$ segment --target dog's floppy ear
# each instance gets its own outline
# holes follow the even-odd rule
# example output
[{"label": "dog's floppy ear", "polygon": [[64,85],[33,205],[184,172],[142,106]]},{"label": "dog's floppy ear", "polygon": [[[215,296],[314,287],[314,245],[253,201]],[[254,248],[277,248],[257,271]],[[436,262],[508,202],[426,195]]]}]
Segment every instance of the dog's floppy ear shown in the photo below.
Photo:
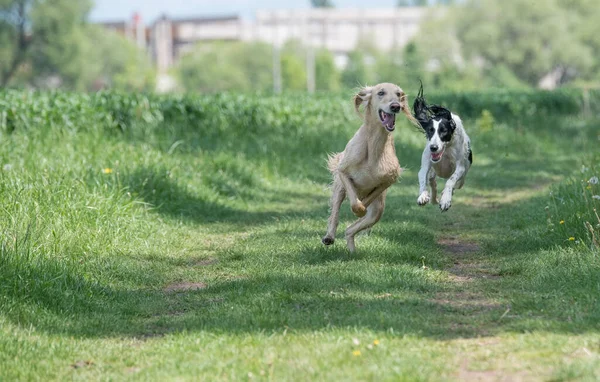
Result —
[{"label": "dog's floppy ear", "polygon": [[429,113],[429,109],[425,101],[423,94],[423,85],[421,81],[420,89],[418,94],[414,101],[413,106],[414,116],[423,129],[427,123],[431,120]]},{"label": "dog's floppy ear", "polygon": [[356,112],[360,114],[359,109],[359,107],[363,104],[367,104],[371,97],[372,93],[373,87],[369,86],[364,86],[366,87],[361,88],[354,97],[354,104]]},{"label": "dog's floppy ear", "polygon": [[443,118],[449,121],[450,125],[453,131],[456,127],[456,125],[449,110],[443,107],[436,105],[432,105],[431,104],[430,109],[434,114],[437,117]]}]

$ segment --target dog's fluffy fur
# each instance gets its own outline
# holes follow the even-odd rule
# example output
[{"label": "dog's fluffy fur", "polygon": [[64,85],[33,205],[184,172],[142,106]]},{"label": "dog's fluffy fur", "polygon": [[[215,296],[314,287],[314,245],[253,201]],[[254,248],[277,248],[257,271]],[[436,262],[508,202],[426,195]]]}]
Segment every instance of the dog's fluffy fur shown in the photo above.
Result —
[{"label": "dog's fluffy fur", "polygon": [[364,122],[354,136],[348,143],[344,151],[330,156],[328,162],[328,167],[333,176],[331,208],[327,232],[321,241],[326,245],[333,244],[339,220],[339,209],[346,195],[350,202],[352,212],[360,218],[348,227],[345,232],[348,248],[352,253],[355,249],[354,237],[357,233],[373,226],[381,217],[384,211],[386,191],[400,176],[401,170],[395,151],[392,132],[395,127],[396,114],[402,112],[413,122],[417,123],[410,112],[405,92],[395,84],[383,83],[374,86],[362,88],[354,97],[354,103],[357,113],[361,105],[365,105]]},{"label": "dog's fluffy fur", "polygon": [[[437,203],[437,190],[436,175],[447,179],[446,183],[441,195],[439,206],[442,212],[447,211],[451,206],[454,189],[460,189],[464,184],[466,175],[473,161],[470,140],[464,129],[461,119],[447,109],[436,105],[427,105],[423,95],[423,84],[413,104],[414,114],[427,138],[427,142],[422,155],[421,169],[418,174],[420,189],[417,203],[422,206],[428,203]],[[431,196],[427,190],[427,180],[431,188]]]}]

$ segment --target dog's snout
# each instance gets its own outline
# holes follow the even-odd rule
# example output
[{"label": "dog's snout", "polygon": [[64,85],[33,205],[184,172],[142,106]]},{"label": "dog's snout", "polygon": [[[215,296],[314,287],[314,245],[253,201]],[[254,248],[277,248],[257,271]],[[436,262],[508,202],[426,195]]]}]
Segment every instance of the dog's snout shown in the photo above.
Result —
[{"label": "dog's snout", "polygon": [[395,113],[398,113],[400,111],[401,107],[401,105],[399,103],[395,102],[390,104],[390,110]]},{"label": "dog's snout", "polygon": [[430,147],[430,151],[433,152],[437,152],[439,148],[438,145],[431,145]]}]

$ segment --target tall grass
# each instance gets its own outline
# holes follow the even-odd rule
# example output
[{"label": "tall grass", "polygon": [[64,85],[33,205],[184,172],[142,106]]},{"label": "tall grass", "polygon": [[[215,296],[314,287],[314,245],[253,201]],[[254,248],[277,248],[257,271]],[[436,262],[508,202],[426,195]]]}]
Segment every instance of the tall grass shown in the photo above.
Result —
[{"label": "tall grass", "polygon": [[[362,237],[361,252],[350,256],[341,243],[325,249],[318,240],[325,227],[330,177],[324,165],[327,153],[341,150],[361,123],[352,110],[350,95],[297,95],[281,98],[256,95],[172,96],[108,93],[92,94],[1,92],[0,102],[0,331],[17,335],[0,338],[0,367],[0,379],[71,378],[122,379],[126,368],[145,363],[149,372],[139,378],[210,376],[208,370],[223,377],[261,375],[263,351],[286,355],[287,369],[276,369],[274,378],[293,379],[295,372],[306,372],[306,365],[316,365],[311,377],[359,377],[372,380],[381,370],[395,370],[390,378],[429,379],[451,368],[455,358],[446,340],[477,338],[484,327],[492,335],[539,328],[589,331],[597,321],[598,252],[594,242],[597,185],[598,157],[585,157],[581,173],[581,152],[592,152],[598,132],[597,118],[580,119],[577,92],[563,92],[474,94],[468,104],[453,94],[432,94],[433,101],[447,104],[461,114],[473,141],[475,162],[464,189],[457,192],[451,212],[441,215],[435,207],[416,207],[416,176],[424,137],[403,120],[395,133],[398,157],[407,172],[390,191],[385,216],[369,236]],[[455,236],[481,244],[476,260],[492,263],[490,274],[502,280],[455,286],[448,280],[454,262],[435,239]],[[497,298],[481,313],[468,302],[465,295],[482,291]],[[444,305],[440,300],[443,293],[452,293],[460,305]],[[508,322],[505,303],[523,315]],[[525,120],[521,104],[538,105]],[[81,352],[97,357],[92,366],[82,360]],[[346,207],[341,213],[344,224],[354,219]],[[361,358],[378,366],[377,371],[357,362]],[[374,346],[374,338],[390,343],[388,348]],[[577,168],[574,179],[558,182]],[[562,300],[578,299],[565,310]],[[554,181],[552,197],[544,190]],[[176,290],[190,283],[196,290]],[[563,324],[571,316],[573,327]]]}]

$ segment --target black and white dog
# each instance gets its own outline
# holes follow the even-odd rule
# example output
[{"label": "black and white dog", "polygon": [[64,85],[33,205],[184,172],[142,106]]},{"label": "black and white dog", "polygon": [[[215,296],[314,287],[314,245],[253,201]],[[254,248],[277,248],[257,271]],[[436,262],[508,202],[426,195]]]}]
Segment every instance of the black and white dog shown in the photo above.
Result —
[{"label": "black and white dog", "polygon": [[[442,212],[447,211],[451,206],[454,189],[461,189],[464,183],[466,175],[472,163],[472,154],[470,140],[463,127],[461,119],[444,107],[433,105],[427,105],[423,95],[423,86],[422,84],[413,105],[414,115],[419,122],[427,138],[427,143],[423,152],[420,170],[418,174],[420,190],[417,203],[422,206],[430,202],[437,203],[437,190],[436,175],[447,180],[440,199],[439,205]],[[431,196],[427,190],[427,180],[431,187]]]}]

